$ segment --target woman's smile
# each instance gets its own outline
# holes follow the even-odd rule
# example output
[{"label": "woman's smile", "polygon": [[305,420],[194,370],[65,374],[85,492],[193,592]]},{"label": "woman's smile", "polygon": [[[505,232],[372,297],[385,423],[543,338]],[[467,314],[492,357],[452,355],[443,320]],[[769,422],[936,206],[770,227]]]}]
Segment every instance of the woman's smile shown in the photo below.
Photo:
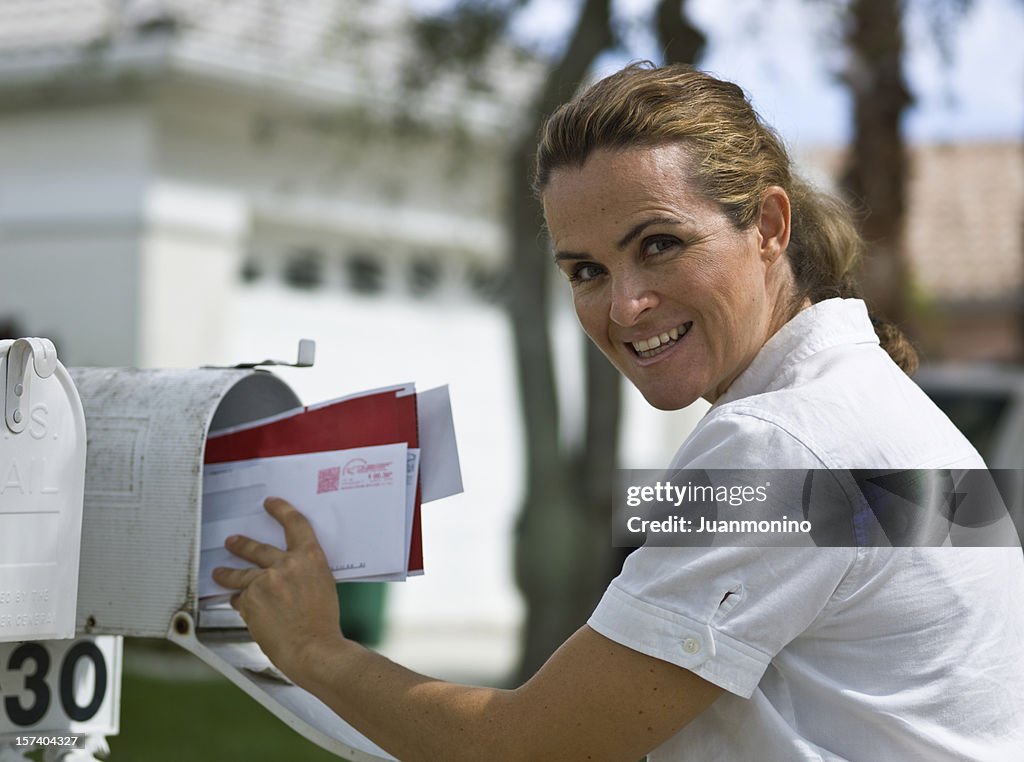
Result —
[{"label": "woman's smile", "polygon": [[648,359],[660,355],[676,345],[682,337],[684,337],[692,326],[692,321],[689,321],[680,326],[669,329],[669,331],[654,335],[649,338],[629,343],[639,358]]}]

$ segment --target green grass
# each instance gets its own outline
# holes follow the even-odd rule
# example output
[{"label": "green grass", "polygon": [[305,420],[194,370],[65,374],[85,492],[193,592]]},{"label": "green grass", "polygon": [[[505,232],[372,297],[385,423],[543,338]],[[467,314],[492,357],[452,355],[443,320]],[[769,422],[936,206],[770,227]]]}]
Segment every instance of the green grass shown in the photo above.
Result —
[{"label": "green grass", "polygon": [[242,760],[249,762],[326,762],[340,759],[302,737],[224,678],[206,680],[168,681],[126,672],[122,687],[120,734],[109,739],[111,749],[110,762],[223,762]]}]

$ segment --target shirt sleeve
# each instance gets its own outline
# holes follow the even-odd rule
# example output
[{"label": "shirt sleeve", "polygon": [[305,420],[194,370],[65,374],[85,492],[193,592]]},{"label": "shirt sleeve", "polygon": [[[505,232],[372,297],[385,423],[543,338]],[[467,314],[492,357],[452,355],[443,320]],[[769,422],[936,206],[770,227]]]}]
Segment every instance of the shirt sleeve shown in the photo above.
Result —
[{"label": "shirt sleeve", "polygon": [[759,548],[745,547],[667,548],[643,547],[629,556],[621,574],[611,583],[587,624],[604,636],[633,649],[690,670],[722,688],[743,697],[751,696],[773,657],[792,640],[806,631],[823,611],[857,557],[855,548]]},{"label": "shirt sleeve", "polygon": [[[825,608],[857,558],[857,548],[829,547],[713,547],[641,547],[629,556],[620,575],[610,585],[587,624],[606,637],[641,652],[688,669],[728,691],[749,698],[773,658],[781,649],[808,629]],[[823,468],[814,443],[802,432],[794,430],[760,410],[735,404],[709,414],[672,460],[675,468]]]}]

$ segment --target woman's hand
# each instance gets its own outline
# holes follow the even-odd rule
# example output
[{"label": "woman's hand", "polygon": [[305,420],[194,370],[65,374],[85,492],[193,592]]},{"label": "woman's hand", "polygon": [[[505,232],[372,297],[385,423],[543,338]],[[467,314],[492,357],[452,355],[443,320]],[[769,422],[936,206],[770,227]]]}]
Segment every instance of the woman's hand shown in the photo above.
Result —
[{"label": "woman's hand", "polygon": [[235,569],[220,567],[214,570],[213,579],[222,586],[240,591],[231,598],[231,604],[243,617],[253,637],[273,663],[287,675],[298,682],[300,673],[309,668],[303,656],[320,647],[344,640],[339,623],[339,608],[335,584],[324,553],[309,522],[297,509],[283,499],[271,497],[264,501],[265,510],[285,529],[286,551],[238,534],[228,538],[224,546],[236,556],[256,564],[257,568]]}]

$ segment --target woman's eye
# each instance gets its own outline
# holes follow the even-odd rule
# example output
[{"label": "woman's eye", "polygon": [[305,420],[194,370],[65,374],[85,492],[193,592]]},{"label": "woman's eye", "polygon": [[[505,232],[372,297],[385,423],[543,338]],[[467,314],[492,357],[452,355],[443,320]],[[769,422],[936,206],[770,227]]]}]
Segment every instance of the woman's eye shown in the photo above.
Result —
[{"label": "woman's eye", "polygon": [[569,280],[573,283],[580,283],[592,281],[601,274],[601,269],[598,265],[584,263],[575,266],[569,273]]},{"label": "woman's eye", "polygon": [[668,237],[659,237],[648,239],[644,245],[644,256],[654,256],[665,252],[677,246],[679,242],[677,239]]}]

